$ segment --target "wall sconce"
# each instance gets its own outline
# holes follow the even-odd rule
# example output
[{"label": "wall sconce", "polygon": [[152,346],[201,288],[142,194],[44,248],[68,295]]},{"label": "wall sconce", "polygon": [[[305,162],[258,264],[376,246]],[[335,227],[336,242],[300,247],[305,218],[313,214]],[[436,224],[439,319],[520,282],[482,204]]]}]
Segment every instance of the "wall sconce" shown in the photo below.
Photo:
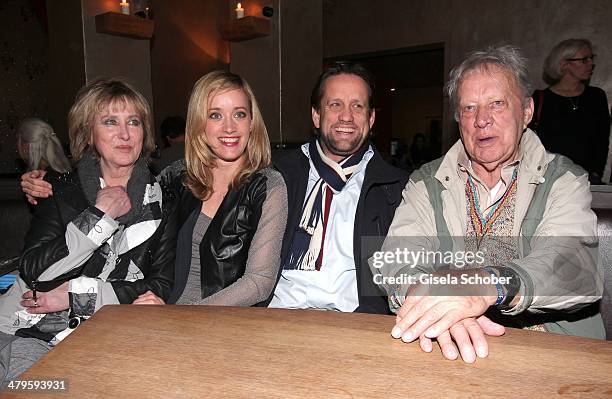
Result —
[{"label": "wall sconce", "polygon": [[262,10],[262,15],[269,18],[273,17],[274,11],[273,7],[268,6],[264,6]]}]

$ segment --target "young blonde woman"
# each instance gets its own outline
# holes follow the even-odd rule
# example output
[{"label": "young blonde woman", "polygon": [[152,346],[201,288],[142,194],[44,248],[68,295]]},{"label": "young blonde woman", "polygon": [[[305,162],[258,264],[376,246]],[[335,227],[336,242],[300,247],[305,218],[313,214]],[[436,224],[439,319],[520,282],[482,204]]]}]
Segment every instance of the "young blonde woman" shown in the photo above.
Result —
[{"label": "young blonde woman", "polygon": [[179,197],[179,222],[182,226],[178,238],[175,268],[175,286],[168,303],[250,306],[267,299],[274,287],[280,260],[280,248],[287,218],[286,187],[281,175],[269,167],[271,161],[270,146],[266,128],[254,95],[247,82],[237,75],[223,71],[216,71],[203,76],[195,85],[190,99],[187,118],[185,163],[179,161],[160,174],[161,186],[173,186]]}]

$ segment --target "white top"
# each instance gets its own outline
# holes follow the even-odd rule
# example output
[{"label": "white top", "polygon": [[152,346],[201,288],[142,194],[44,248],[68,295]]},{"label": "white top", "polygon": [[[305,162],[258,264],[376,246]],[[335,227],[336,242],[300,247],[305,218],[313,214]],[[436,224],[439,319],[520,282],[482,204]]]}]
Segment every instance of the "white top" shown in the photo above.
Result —
[{"label": "white top", "polygon": [[[309,271],[299,270],[283,270],[269,307],[278,308],[310,308],[348,312],[354,311],[359,306],[356,270],[353,254],[353,233],[356,211],[367,165],[374,153],[371,146],[366,152],[355,173],[350,177],[342,191],[335,195],[331,203],[329,217],[325,236],[324,249],[321,269]],[[310,160],[310,167],[307,189],[308,194],[320,177],[315,168]],[[304,144],[301,151],[310,159],[308,145]]]}]

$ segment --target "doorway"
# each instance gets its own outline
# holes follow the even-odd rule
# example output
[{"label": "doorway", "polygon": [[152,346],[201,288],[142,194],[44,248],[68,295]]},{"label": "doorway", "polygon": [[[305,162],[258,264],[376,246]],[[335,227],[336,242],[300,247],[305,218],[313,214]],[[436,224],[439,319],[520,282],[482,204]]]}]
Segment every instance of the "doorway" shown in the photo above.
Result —
[{"label": "doorway", "polygon": [[373,130],[373,141],[377,148],[388,161],[405,170],[412,171],[424,163],[440,156],[442,152],[442,130],[444,70],[444,43],[433,44],[369,53],[328,58],[323,61],[328,65],[336,61],[345,60],[361,63],[373,73],[375,81],[374,104],[376,111],[376,120]]}]

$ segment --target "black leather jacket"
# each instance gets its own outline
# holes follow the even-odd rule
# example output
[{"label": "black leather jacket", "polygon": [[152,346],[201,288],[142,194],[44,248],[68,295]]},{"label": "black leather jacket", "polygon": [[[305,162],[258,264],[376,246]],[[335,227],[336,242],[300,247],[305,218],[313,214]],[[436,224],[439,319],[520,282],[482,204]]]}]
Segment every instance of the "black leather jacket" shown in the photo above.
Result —
[{"label": "black leather jacket", "polygon": [[[200,245],[201,279],[202,298],[205,298],[231,285],[244,275],[250,246],[258,226],[263,204],[266,198],[266,177],[259,173],[254,173],[248,182],[237,189],[228,191],[205,233]],[[183,184],[185,171],[176,169],[172,170],[166,169],[160,179],[173,182],[175,192],[179,194],[179,222],[182,226],[179,239],[176,263],[175,286],[168,302],[175,303],[184,291],[189,273],[191,257],[191,240],[196,222],[201,210],[202,201],[194,197],[190,191]]]},{"label": "black leather jacket", "polygon": [[[80,223],[95,223],[103,214],[99,209],[88,205],[76,171],[60,174],[49,171],[44,178],[53,185],[53,196],[47,199],[39,199],[35,210],[30,229],[26,237],[24,251],[20,261],[20,275],[29,286],[44,291],[51,289],[65,281],[81,276],[96,277],[101,273],[106,261],[105,244],[99,247],[83,265],[60,276],[51,282],[37,282],[38,277],[52,264],[67,256],[69,252],[65,237],[68,224],[78,219]],[[161,223],[149,239],[121,255],[114,269],[108,277],[120,303],[131,303],[140,295],[149,290],[164,300],[168,298],[173,284],[174,272],[174,263],[177,228],[174,204],[170,201],[162,201],[164,209],[159,209],[158,202],[156,212],[161,212]],[[125,281],[130,263],[136,265],[145,277],[134,281]]]}]

